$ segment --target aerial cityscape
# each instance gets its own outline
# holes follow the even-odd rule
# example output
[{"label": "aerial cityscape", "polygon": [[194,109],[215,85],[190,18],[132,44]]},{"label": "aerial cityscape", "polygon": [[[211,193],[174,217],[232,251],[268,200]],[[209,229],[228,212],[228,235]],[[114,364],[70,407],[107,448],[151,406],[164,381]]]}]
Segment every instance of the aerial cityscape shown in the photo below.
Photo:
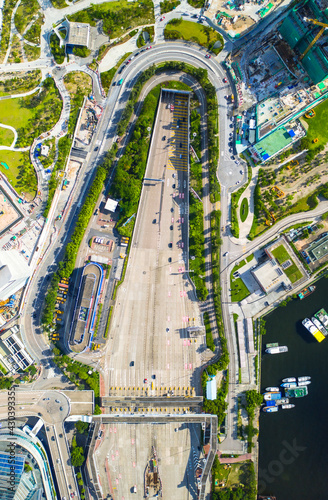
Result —
[{"label": "aerial cityscape", "polygon": [[113,0],[0,0],[0,500],[117,500],[162,498],[168,500],[327,500],[325,473],[328,457],[325,422],[327,405],[328,347],[328,217],[328,0]]}]

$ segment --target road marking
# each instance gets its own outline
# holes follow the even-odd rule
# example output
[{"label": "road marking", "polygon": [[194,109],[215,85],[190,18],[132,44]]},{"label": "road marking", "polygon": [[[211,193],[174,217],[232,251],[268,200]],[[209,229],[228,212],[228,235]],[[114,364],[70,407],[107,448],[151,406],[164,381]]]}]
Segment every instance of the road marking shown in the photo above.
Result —
[{"label": "road marking", "polygon": [[183,340],[183,345],[186,346],[187,344],[186,343],[186,339]]},{"label": "road marking", "polygon": [[188,366],[186,362],[185,364],[185,369],[187,369],[187,365]]},{"label": "road marking", "polygon": [[192,368],[192,364],[190,362],[189,367],[190,371]]},{"label": "road marking", "polygon": [[168,292],[168,297],[171,297],[171,291]]},{"label": "road marking", "polygon": [[117,431],[116,426],[114,429],[114,433],[118,432]]},{"label": "road marking", "polygon": [[168,363],[167,365],[167,369],[170,369],[170,365]]}]

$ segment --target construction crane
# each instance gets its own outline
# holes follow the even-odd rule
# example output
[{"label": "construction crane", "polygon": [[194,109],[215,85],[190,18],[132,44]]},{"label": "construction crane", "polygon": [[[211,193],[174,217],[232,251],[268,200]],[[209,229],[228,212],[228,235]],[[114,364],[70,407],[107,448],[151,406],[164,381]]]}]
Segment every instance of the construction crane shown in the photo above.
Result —
[{"label": "construction crane", "polygon": [[308,46],[307,48],[302,54],[300,58],[301,61],[310,50],[317,41],[322,35],[327,28],[328,28],[328,24],[312,19],[305,17],[304,16],[304,21],[309,22],[311,23],[322,27],[320,31],[319,32]]}]

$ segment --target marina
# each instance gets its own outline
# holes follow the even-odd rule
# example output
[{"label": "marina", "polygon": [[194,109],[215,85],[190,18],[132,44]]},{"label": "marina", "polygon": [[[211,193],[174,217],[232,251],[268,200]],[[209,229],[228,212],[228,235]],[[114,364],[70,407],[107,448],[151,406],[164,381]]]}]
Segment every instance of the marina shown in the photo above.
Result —
[{"label": "marina", "polygon": [[[279,307],[270,314],[265,317],[266,327],[265,344],[277,342],[281,345],[288,345],[288,352],[280,356],[262,355],[261,386],[266,387],[277,385],[286,380],[296,378],[298,385],[303,381],[311,380],[311,384],[302,388],[309,390],[306,397],[293,398],[283,397],[275,401],[278,406],[282,399],[290,399],[282,404],[296,404],[290,411],[277,411],[273,417],[263,412],[260,418],[259,451],[259,495],[265,497],[275,497],[280,500],[290,500],[296,498],[300,500],[327,500],[326,485],[322,478],[326,476],[326,466],[328,459],[328,443],[326,422],[323,416],[328,412],[328,387],[326,382],[328,375],[328,343],[324,342],[319,343],[302,325],[302,319],[316,317],[316,312],[322,307],[328,311],[328,279],[323,279],[316,283],[317,290],[309,296],[306,301],[292,300],[284,307]],[[289,461],[280,461],[283,456],[288,456]]]}]

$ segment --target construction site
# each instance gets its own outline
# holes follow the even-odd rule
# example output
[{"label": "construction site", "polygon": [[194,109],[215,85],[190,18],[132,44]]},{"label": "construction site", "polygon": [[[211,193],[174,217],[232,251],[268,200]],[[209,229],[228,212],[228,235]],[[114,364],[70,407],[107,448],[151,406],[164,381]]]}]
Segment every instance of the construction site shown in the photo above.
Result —
[{"label": "construction site", "polygon": [[[238,51],[227,59],[227,65],[237,86],[237,109],[242,114],[251,109],[255,120],[255,147],[249,147],[255,163],[266,161],[288,147],[306,134],[298,119],[305,114],[311,117],[311,113],[315,113],[315,106],[328,97],[328,40],[326,32],[328,25],[328,2],[321,0],[306,0],[294,7],[278,26],[276,30],[259,39],[251,51]],[[237,140],[246,148],[250,145],[249,134],[244,128],[237,136]],[[274,146],[264,147],[257,144],[264,139]]]},{"label": "construction site", "polygon": [[244,35],[253,29],[256,24],[268,14],[273,12],[282,2],[282,0],[274,0],[270,1],[258,0],[253,1],[251,0],[214,0],[208,2],[205,14],[207,17],[214,18],[218,26],[226,31],[227,34],[232,38],[237,38]]}]

